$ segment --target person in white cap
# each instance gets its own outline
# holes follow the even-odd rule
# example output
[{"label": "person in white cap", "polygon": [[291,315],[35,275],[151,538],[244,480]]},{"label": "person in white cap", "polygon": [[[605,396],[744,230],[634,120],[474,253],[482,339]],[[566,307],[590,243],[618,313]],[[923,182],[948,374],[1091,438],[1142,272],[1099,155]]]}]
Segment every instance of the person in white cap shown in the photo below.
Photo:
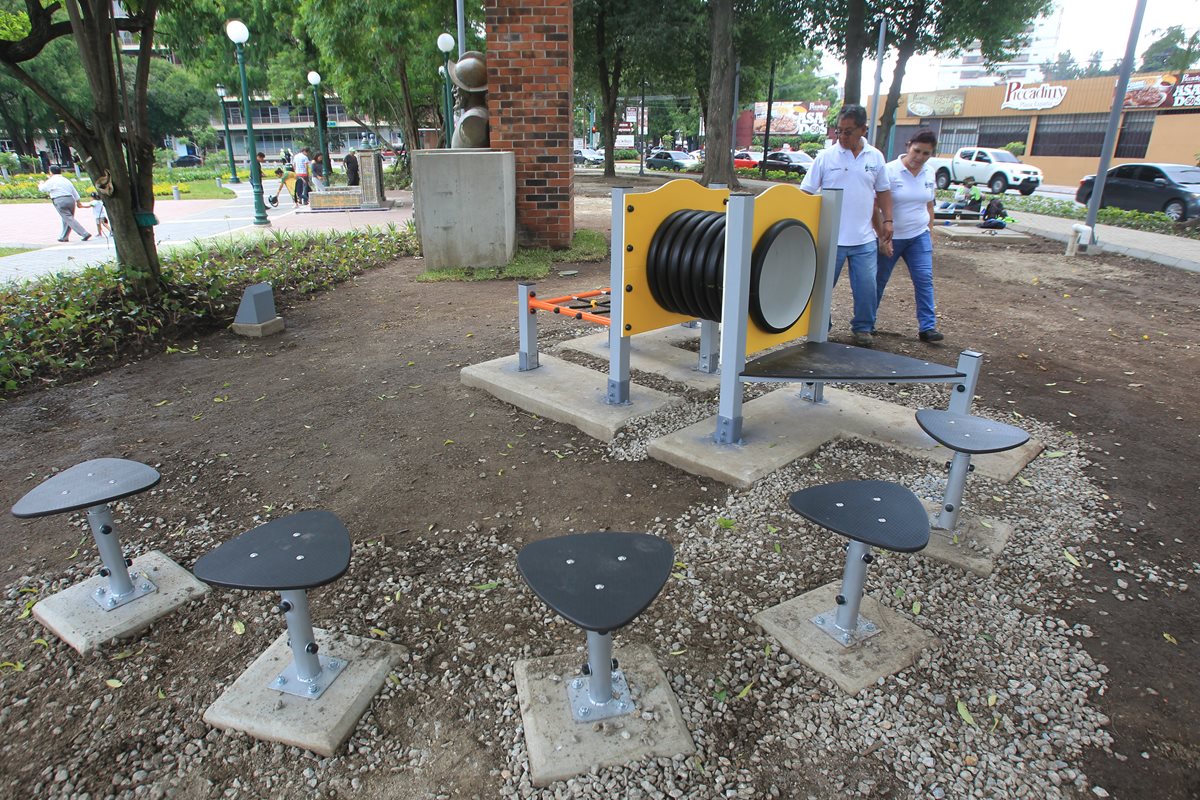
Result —
[{"label": "person in white cap", "polygon": [[72,183],[61,175],[61,167],[53,164],[50,168],[50,177],[38,185],[39,191],[48,194],[60,217],[62,225],[61,234],[58,241],[63,242],[68,241],[70,231],[73,230],[80,235],[82,241],[86,241],[92,237],[82,224],[74,218],[74,213],[79,203],[79,196],[78,192]]}]

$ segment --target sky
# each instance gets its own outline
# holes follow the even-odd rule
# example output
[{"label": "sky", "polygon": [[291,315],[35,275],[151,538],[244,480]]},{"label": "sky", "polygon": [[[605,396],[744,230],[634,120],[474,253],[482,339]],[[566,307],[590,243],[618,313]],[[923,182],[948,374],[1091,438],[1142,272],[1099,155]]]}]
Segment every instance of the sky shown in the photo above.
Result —
[{"label": "sky", "polygon": [[[1055,6],[1062,9],[1060,32],[1056,52],[1071,51],[1077,63],[1085,64],[1091,53],[1097,50],[1104,51],[1103,64],[1108,67],[1123,57],[1133,19],[1135,0],[1055,0]],[[1176,24],[1182,25],[1190,32],[1200,27],[1200,0],[1148,0],[1136,51],[1138,57],[1147,46],[1160,36],[1154,32]],[[901,91],[921,91],[937,89],[937,56],[919,56],[909,60]],[[864,64],[862,94],[865,98],[873,93],[875,63],[873,59]],[[822,65],[825,72],[839,75],[839,86],[845,79],[845,64],[827,56]],[[884,63],[882,90],[885,94],[890,84],[895,55]]]}]

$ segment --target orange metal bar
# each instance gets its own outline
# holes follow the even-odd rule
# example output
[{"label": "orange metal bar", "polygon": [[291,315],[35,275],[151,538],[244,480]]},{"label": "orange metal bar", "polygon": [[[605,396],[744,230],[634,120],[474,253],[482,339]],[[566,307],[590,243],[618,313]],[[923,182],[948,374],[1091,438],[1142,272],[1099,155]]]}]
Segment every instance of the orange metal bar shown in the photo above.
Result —
[{"label": "orange metal bar", "polygon": [[[607,288],[547,299],[542,299],[531,293],[529,301],[529,307],[536,310],[544,310],[578,320],[588,321],[596,324],[610,325],[611,321],[609,317],[587,311],[565,307],[564,303],[609,295],[611,291]],[[593,308],[598,304],[593,300],[591,304]]]},{"label": "orange metal bar", "polygon": [[554,304],[561,304],[568,301],[586,299],[599,296],[605,296],[610,294],[610,290],[606,288],[604,289],[593,290],[576,294],[542,300],[544,302]]}]

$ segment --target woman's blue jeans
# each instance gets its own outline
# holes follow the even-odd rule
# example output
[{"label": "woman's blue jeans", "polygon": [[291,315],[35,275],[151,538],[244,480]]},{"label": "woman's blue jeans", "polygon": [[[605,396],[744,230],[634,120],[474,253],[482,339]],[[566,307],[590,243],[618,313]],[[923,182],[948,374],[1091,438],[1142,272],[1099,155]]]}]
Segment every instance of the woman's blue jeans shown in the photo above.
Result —
[{"label": "woman's blue jeans", "polygon": [[936,328],[935,306],[932,271],[932,245],[930,231],[925,231],[916,237],[908,239],[893,239],[893,254],[889,257],[880,252],[877,259],[876,282],[877,307],[882,301],[885,288],[899,259],[903,258],[907,267],[913,284],[918,328],[922,332]]},{"label": "woman's blue jeans", "polygon": [[843,262],[849,260],[849,276],[853,298],[854,315],[851,321],[852,331],[869,333],[874,330],[876,313],[878,305],[876,272],[878,251],[877,242],[873,241],[855,246],[838,246],[836,255],[835,284],[840,277]]}]

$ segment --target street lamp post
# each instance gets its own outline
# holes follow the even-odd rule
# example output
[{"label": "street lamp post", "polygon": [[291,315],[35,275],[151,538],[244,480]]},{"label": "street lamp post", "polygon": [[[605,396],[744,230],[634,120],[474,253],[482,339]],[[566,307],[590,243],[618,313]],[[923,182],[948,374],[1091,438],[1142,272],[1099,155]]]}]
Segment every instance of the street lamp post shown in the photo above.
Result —
[{"label": "street lamp post", "polygon": [[246,127],[248,155],[250,167],[250,179],[253,191],[255,210],[254,225],[269,225],[264,201],[261,169],[257,157],[257,147],[252,123],[248,84],[244,61],[243,46],[249,39],[249,30],[241,20],[234,19],[229,21],[226,26],[227,37],[234,43],[239,70],[242,90],[242,104]]},{"label": "street lamp post", "polygon": [[442,69],[443,87],[444,133],[446,148],[450,148],[452,144],[451,130],[452,122],[452,94],[449,71],[449,57],[455,46],[454,37],[448,33],[441,33],[437,40],[437,47],[444,55],[444,64]]},{"label": "street lamp post", "polygon": [[224,125],[225,137],[225,148],[227,152],[231,174],[230,183],[239,184],[240,180],[237,173],[232,150],[232,144],[229,127],[228,112],[225,102],[226,92],[225,88],[223,84],[217,84],[216,89],[217,94],[220,100]]},{"label": "street lamp post", "polygon": [[321,75],[315,71],[310,71],[307,76],[308,81],[313,88],[314,106],[314,122],[317,128],[319,149],[323,156],[324,166],[324,177],[327,183],[332,170],[328,149],[325,131],[325,122],[322,118],[323,105],[318,88],[321,82]]}]

